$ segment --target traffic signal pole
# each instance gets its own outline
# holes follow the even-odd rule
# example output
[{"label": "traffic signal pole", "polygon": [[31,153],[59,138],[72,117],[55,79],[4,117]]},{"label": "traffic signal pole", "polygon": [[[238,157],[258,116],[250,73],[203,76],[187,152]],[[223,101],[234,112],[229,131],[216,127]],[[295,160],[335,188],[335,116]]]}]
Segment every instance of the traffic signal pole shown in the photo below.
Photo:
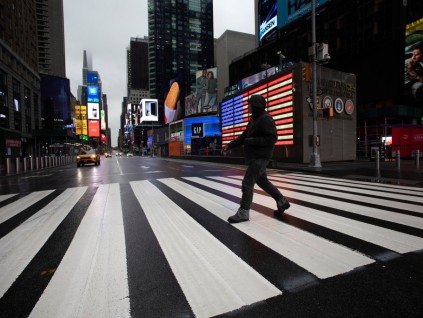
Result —
[{"label": "traffic signal pole", "polygon": [[316,37],[315,14],[315,0],[312,0],[312,60],[312,87],[313,109],[313,151],[310,158],[310,167],[319,168],[323,167],[321,165],[320,156],[318,152],[317,143],[318,142],[317,135],[317,77],[316,79],[317,73],[316,68],[317,62],[317,58],[316,54],[317,49],[316,44]]}]

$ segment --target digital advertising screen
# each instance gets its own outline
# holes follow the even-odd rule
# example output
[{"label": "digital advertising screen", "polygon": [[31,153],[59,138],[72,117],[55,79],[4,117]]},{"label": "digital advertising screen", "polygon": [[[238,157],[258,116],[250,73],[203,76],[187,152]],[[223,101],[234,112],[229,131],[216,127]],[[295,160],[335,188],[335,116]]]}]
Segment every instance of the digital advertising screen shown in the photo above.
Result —
[{"label": "digital advertising screen", "polygon": [[[282,0],[278,0],[278,10],[277,14],[278,24],[278,28],[281,28],[300,18],[305,16],[311,13],[312,9],[312,1],[302,1]],[[316,0],[315,5],[316,11],[320,7],[324,5],[329,0]]]},{"label": "digital advertising screen", "polygon": [[171,80],[170,87],[170,88],[166,96],[165,103],[164,101],[165,118],[164,123],[170,123],[177,120],[181,119],[183,114],[182,113],[180,99],[180,88],[179,84],[177,80]]},{"label": "digital advertising screen", "polygon": [[107,129],[106,124],[105,115],[105,111],[103,110],[101,110],[101,130],[105,130]]},{"label": "digital advertising screen", "polygon": [[99,87],[97,86],[92,86],[88,85],[87,88],[87,102],[91,102],[98,103],[99,101]]},{"label": "digital advertising screen", "polygon": [[87,82],[93,84],[97,84],[98,82],[98,73],[96,72],[87,72]]},{"label": "digital advertising screen", "polygon": [[260,0],[258,3],[258,8],[259,30],[259,41],[261,45],[265,44],[274,40],[277,39],[277,22],[278,0]]},{"label": "digital advertising screen", "polygon": [[217,77],[218,75],[216,67],[197,71],[196,74],[195,91],[191,94],[185,97],[185,116],[187,117],[192,115],[213,113],[217,113],[218,109],[217,90],[218,86],[218,82]]},{"label": "digital advertising screen", "polygon": [[100,111],[99,106],[101,106],[97,103],[87,103],[88,111],[88,119],[95,120],[99,120],[100,118]]},{"label": "digital advertising screen", "polygon": [[158,100],[156,99],[142,99],[140,103],[140,124],[144,121],[151,121],[158,122]]},{"label": "digital advertising screen", "polygon": [[252,87],[243,91],[224,100],[221,105],[222,144],[225,145],[239,136],[245,130],[251,115],[248,111],[248,101],[251,95],[259,94],[266,98],[266,109],[268,113],[274,119],[277,129],[278,139],[275,145],[294,145],[294,118],[293,87],[293,74],[291,72],[272,79],[257,87]]},{"label": "digital advertising screen", "polygon": [[406,24],[405,45],[405,72],[404,76],[405,94],[407,100],[411,102],[419,102],[423,101],[423,18],[422,18],[407,25]]},{"label": "digital advertising screen", "polygon": [[100,125],[98,120],[88,120],[88,136],[91,137],[100,137]]}]

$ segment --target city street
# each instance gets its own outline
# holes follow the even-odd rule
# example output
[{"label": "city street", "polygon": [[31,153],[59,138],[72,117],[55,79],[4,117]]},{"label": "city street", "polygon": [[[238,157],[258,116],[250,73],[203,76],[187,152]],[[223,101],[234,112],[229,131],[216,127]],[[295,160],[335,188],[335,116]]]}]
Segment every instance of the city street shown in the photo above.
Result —
[{"label": "city street", "polygon": [[268,169],[268,177],[292,204],[282,217],[273,217],[275,201],[260,189],[256,188],[249,222],[231,225],[225,220],[238,209],[245,166],[152,157],[117,157],[101,158],[101,164],[78,167],[74,164],[0,178],[0,310],[2,317],[309,317],[423,317],[423,187],[377,183],[331,176],[320,173]]}]

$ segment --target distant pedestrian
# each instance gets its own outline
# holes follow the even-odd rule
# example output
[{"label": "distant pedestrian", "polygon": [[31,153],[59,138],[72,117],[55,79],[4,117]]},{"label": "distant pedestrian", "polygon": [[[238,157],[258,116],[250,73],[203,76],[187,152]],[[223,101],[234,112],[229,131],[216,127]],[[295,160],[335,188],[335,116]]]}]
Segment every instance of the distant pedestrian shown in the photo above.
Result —
[{"label": "distant pedestrian", "polygon": [[237,223],[249,220],[249,211],[252,203],[254,191],[254,185],[256,184],[276,200],[277,210],[273,212],[276,217],[282,215],[284,211],[290,207],[289,203],[283,196],[279,190],[267,179],[266,168],[270,161],[273,153],[274,145],[277,140],[277,133],[276,126],[273,119],[266,111],[266,101],[264,97],[260,95],[252,95],[249,100],[248,105],[248,111],[253,115],[244,132],[236,139],[232,141],[221,150],[225,154],[230,150],[237,147],[244,146],[244,151],[247,167],[242,183],[242,195],[239,210],[227,220],[231,223]]}]

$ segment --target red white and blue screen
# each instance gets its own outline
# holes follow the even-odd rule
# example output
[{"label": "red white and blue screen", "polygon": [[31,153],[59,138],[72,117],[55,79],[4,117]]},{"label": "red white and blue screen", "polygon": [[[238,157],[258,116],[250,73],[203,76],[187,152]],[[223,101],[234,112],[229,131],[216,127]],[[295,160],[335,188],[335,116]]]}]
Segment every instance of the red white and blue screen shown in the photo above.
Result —
[{"label": "red white and blue screen", "polygon": [[291,71],[290,73],[282,75],[250,90],[246,90],[242,93],[222,102],[221,107],[222,137],[222,144],[225,145],[239,136],[245,130],[251,115],[248,111],[248,101],[251,95],[256,94],[262,95],[266,100],[266,110],[271,115],[275,122],[277,129],[278,139],[275,145],[293,145],[294,141],[293,132],[293,125],[294,121],[293,114],[293,76]]}]

